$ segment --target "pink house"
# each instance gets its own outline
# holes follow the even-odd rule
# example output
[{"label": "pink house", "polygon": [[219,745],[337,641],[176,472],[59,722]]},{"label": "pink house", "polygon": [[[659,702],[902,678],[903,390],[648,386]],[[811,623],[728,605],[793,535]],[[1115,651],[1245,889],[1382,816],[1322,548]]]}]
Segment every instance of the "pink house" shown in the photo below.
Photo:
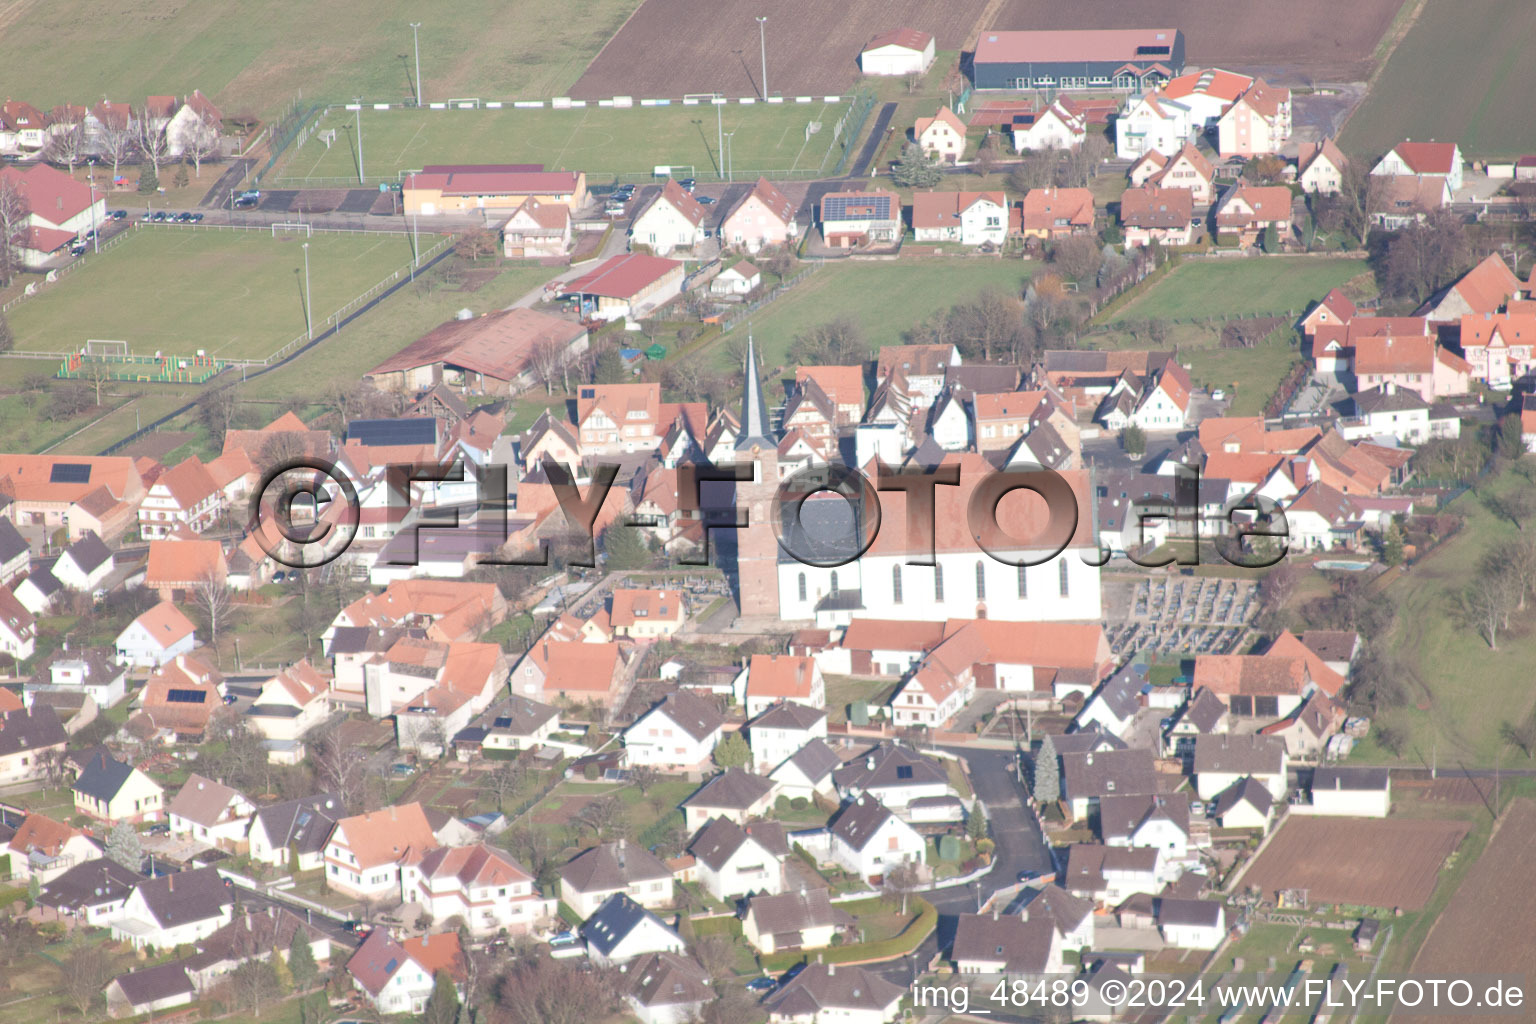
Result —
[{"label": "pink house", "polygon": [[754,254],[766,246],[793,244],[800,232],[795,215],[795,206],[774,186],[763,178],[759,178],[753,189],[723,220],[719,232],[723,244],[744,249]]},{"label": "pink house", "polygon": [[1467,360],[1438,345],[1433,337],[1416,335],[1383,335],[1358,338],[1354,344],[1354,370],[1357,391],[1394,384],[1399,388],[1419,394],[1427,403],[1448,395],[1465,394],[1469,391],[1472,366]]}]

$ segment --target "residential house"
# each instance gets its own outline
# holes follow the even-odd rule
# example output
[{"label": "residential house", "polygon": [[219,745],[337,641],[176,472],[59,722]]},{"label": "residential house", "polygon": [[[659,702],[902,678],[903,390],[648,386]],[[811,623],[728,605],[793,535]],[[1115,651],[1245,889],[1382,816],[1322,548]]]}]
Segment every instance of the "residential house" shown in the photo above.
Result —
[{"label": "residential house", "polygon": [[199,658],[189,655],[179,655],[155,670],[134,700],[139,709],[128,721],[129,728],[171,742],[183,739],[199,743],[213,715],[222,706],[223,690],[222,678],[218,672]]},{"label": "residential house", "polygon": [[104,822],[137,824],[159,821],[165,809],[163,788],[150,777],[132,765],[118,760],[99,748],[83,765],[72,787],[75,811]]},{"label": "residential house", "polygon": [[216,540],[165,539],[149,541],[148,557],[143,586],[158,592],[161,601],[179,601],[196,592],[199,587],[223,584],[228,574],[228,565],[221,543]]},{"label": "residential house", "polygon": [[755,893],[774,894],[783,890],[785,882],[784,861],[789,852],[782,828],[760,829],[758,835],[727,818],[711,819],[686,848],[696,859],[698,882],[718,900],[729,902],[738,897]]},{"label": "residential house", "polygon": [[766,247],[792,245],[798,239],[801,230],[796,218],[795,205],[788,200],[782,192],[763,178],[759,178],[749,193],[722,219],[718,234],[722,244],[755,254]]},{"label": "residential house", "polygon": [[1508,313],[1463,315],[1460,324],[1460,340],[1462,351],[1469,366],[1469,376],[1497,390],[1509,390],[1516,382],[1530,377],[1536,369],[1536,315]]},{"label": "residential house", "polygon": [[1198,128],[1191,108],[1178,100],[1165,97],[1154,91],[1128,98],[1125,107],[1115,121],[1116,153],[1121,160],[1136,160],[1149,151],[1170,155],[1178,151]]},{"label": "residential house", "polygon": [[1028,920],[1044,920],[1052,925],[1060,938],[1060,949],[1080,951],[1091,948],[1094,942],[1095,930],[1094,906],[1092,901],[1075,896],[1057,884],[1051,883],[1040,888],[1024,909],[1024,917]]},{"label": "residential house", "polygon": [[0,152],[15,153],[27,150],[41,150],[45,143],[45,118],[41,111],[26,102],[7,99],[0,107]]},{"label": "residential house", "polygon": [[1214,198],[1214,167],[1208,158],[1191,142],[1187,142],[1175,152],[1167,156],[1155,150],[1150,150],[1133,165],[1128,173],[1129,184],[1134,188],[1153,186],[1164,189],[1181,189],[1189,192],[1192,203],[1207,204]]},{"label": "residential house", "polygon": [[1040,113],[1016,116],[1012,125],[1012,134],[1016,152],[1051,150],[1072,150],[1083,144],[1087,136],[1087,117],[1071,108],[1067,101],[1058,99]]},{"label": "residential house", "polygon": [[794,701],[782,701],[772,705],[749,721],[745,726],[752,755],[752,762],[759,772],[770,772],[798,753],[814,739],[825,739],[827,735],[827,711]]},{"label": "residential house", "polygon": [[577,296],[579,309],[583,316],[608,321],[620,319],[638,319],[651,314],[681,293],[684,280],[684,266],[682,262],[637,252],[615,255],[581,277],[560,284],[560,296]]},{"label": "residential house", "polygon": [[30,812],[22,820],[8,840],[0,849],[0,855],[8,856],[12,881],[21,881],[36,877],[44,884],[81,865],[98,860],[102,855],[102,849],[80,830],[36,812]]},{"label": "residential house", "polygon": [[800,366],[796,368],[795,380],[797,385],[814,380],[834,406],[834,424],[839,428],[858,424],[865,408],[864,366],[819,366]]},{"label": "residential house", "polygon": [[1490,254],[1448,287],[1431,297],[1419,312],[1432,324],[1460,322],[1469,316],[1491,316],[1509,308],[1509,303],[1520,295],[1523,285],[1500,254],[1496,252]]},{"label": "residential house", "polygon": [[247,836],[249,844],[248,854],[253,861],[275,867],[297,867],[301,872],[323,867],[327,842],[337,821],[345,815],[339,795],[330,792],[315,795],[282,802],[258,809],[252,815]]},{"label": "residential house", "polygon": [[887,980],[871,971],[859,966],[812,963],[791,980],[772,993],[764,1002],[770,1024],[883,1024],[896,1020],[908,989]]},{"label": "residential house", "polygon": [[743,703],[748,717],[754,717],[780,701],[791,701],[820,709],[825,703],[825,682],[819,667],[812,658],[804,656],[769,654],[758,654],[751,657],[746,673]]},{"label": "residential house", "polygon": [[[477,718],[473,727],[484,732],[479,738],[482,749],[514,751],[539,748],[559,729],[559,712],[557,708],[514,695],[499,700]],[[456,747],[462,741],[460,737],[455,737]]]},{"label": "residential house", "polygon": [[421,804],[413,803],[388,807],[378,811],[339,819],[328,838],[324,857],[327,885],[355,898],[366,899],[399,892],[402,866],[417,863],[440,844]]},{"label": "residential house", "polygon": [[[145,878],[143,874],[100,855],[96,850],[90,859],[82,861],[56,875],[42,887],[36,905],[48,908],[62,917],[93,927],[106,927],[108,921],[119,913],[136,886]],[[17,879],[26,873],[24,869],[13,873]]]},{"label": "residential house", "polygon": [[223,112],[196,88],[191,95],[186,96],[164,128],[168,155],[173,158],[179,157],[189,149],[195,147],[216,148],[221,135]]},{"label": "residential house", "polygon": [[1372,221],[1387,230],[1394,231],[1424,221],[1436,211],[1449,206],[1452,200],[1452,189],[1444,175],[1398,175],[1384,178],[1376,191],[1371,215]]},{"label": "residential house", "polygon": [[1359,634],[1351,630],[1307,630],[1299,636],[1301,643],[1323,661],[1328,668],[1342,679],[1347,678],[1362,646]]},{"label": "residential house", "polygon": [[199,941],[200,953],[185,962],[200,992],[207,992],[223,977],[232,973],[243,963],[251,959],[276,964],[287,964],[296,935],[302,933],[308,941],[312,957],[318,962],[331,962],[333,954],[332,941],[328,934],[296,911],[279,906],[270,905],[235,916],[231,923]]},{"label": "residential house", "polygon": [[1212,800],[1234,783],[1246,778],[1252,778],[1266,787],[1273,799],[1280,800],[1287,791],[1286,769],[1289,762],[1284,741],[1274,736],[1227,733],[1197,737],[1195,744],[1193,770],[1196,777],[1196,789],[1202,799]]},{"label": "residential house", "polygon": [[1090,234],[1094,231],[1095,214],[1092,191],[1085,188],[1051,188],[1030,189],[1022,201],[1020,230],[1025,238],[1052,240],[1073,235]]},{"label": "residential house", "polygon": [[748,295],[762,286],[761,271],[756,265],[745,259],[738,259],[727,266],[710,281],[710,295],[722,297],[741,296]]},{"label": "residential house", "polygon": [[827,245],[844,248],[893,245],[899,242],[903,233],[900,196],[883,190],[828,192],[819,202],[819,215],[823,237]]},{"label": "residential house", "polygon": [[0,586],[0,654],[5,654],[17,662],[25,662],[37,649],[37,621],[15,593]]},{"label": "residential house", "polygon": [[678,691],[669,694],[626,729],[623,738],[628,764],[683,769],[696,769],[705,765],[722,737],[723,717],[711,699],[686,691]]},{"label": "residential house", "polygon": [[[133,459],[117,456],[101,457],[7,454],[0,457],[0,480],[11,500],[0,513],[14,523],[41,527],[49,532],[66,527],[72,539],[81,532],[75,523],[82,504],[94,501],[102,489],[114,502],[135,507],[145,493],[143,477]],[[0,176],[10,173],[9,168],[0,170]],[[35,170],[53,170],[41,165]]]},{"label": "residential house", "polygon": [[1223,703],[1233,718],[1273,719],[1287,716],[1295,710],[1316,685],[1312,679],[1305,659],[1297,656],[1199,655],[1196,659],[1192,685],[1194,689],[1207,688]]},{"label": "residential house", "polygon": [[621,994],[629,1009],[643,1024],[687,1024],[698,1017],[704,1005],[714,1001],[717,997],[707,972],[693,959],[680,953],[662,951],[644,955],[628,966],[621,984]]},{"label": "residential house", "polygon": [[1356,315],[1358,311],[1356,306],[1340,288],[1333,288],[1302,318],[1300,325],[1303,333],[1310,338],[1317,334],[1319,328],[1324,326],[1337,327],[1348,325]]},{"label": "residential house", "polygon": [[673,900],[674,881],[672,871],[650,851],[625,839],[585,849],[561,869],[560,900],[582,919],[591,917],[611,896],[622,893],[647,908],[670,906]]},{"label": "residential house", "polygon": [[233,895],[215,867],[201,867],[141,880],[127,899],[119,916],[109,923],[113,939],[130,942],[135,949],[151,948],[166,950],[207,937],[231,922]]},{"label": "residential house", "polygon": [[501,229],[504,256],[513,259],[559,259],[570,251],[573,239],[571,208],[563,203],[543,203],[534,197],[529,197],[515,209]]},{"label": "residential house", "polygon": [[436,920],[445,921],[457,917],[463,920],[471,935],[479,937],[504,932],[523,936],[555,915],[554,901],[540,897],[533,875],[503,852],[480,842],[469,846],[437,847],[416,862],[401,865],[401,900],[419,905]]},{"label": "residential house", "polygon": [[610,608],[610,621],[615,636],[639,640],[674,636],[682,627],[687,617],[686,601],[681,591],[671,590],[615,588],[611,593]]},{"label": "residential house", "polygon": [[178,1007],[190,1005],[196,997],[196,988],[183,963],[178,960],[119,975],[110,981],[104,991],[109,1017],[153,1016]]},{"label": "residential house", "polygon": [[916,242],[957,242],[964,245],[1003,244],[1008,230],[1008,206],[1006,196],[1002,191],[990,192],[914,192],[912,206],[912,223]]},{"label": "residential house", "polygon": [[251,818],[255,810],[254,804],[238,790],[194,772],[170,802],[167,808],[170,831],[172,835],[186,835],[202,843],[229,851],[245,841],[251,826]]},{"label": "residential house", "polygon": [[574,702],[591,702],[605,706],[614,696],[628,664],[618,643],[566,642],[546,639],[534,644],[514,670],[512,681],[513,692],[531,699],[541,697],[547,700],[562,698]]},{"label": "residential house", "polygon": [[853,924],[852,916],[833,905],[827,889],[801,889],[775,894],[756,895],[750,898],[742,918],[742,933],[747,942],[760,953],[765,955],[788,950],[811,950],[830,946],[838,933]]},{"label": "residential house", "polygon": [[1408,140],[1393,146],[1371,170],[1372,175],[1399,177],[1408,176],[1442,178],[1449,189],[1454,192],[1463,186],[1463,159],[1457,143],[1419,142]]},{"label": "residential house", "polygon": [[873,885],[893,868],[904,863],[917,867],[924,863],[926,848],[925,840],[910,826],[870,796],[862,796],[841,808],[828,824],[831,840],[831,855],[833,862]]},{"label": "residential house", "polygon": [[1303,142],[1299,144],[1297,162],[1297,182],[1305,192],[1324,195],[1335,195],[1342,189],[1343,177],[1348,165],[1347,159],[1331,137],[1326,137],[1319,143]]},{"label": "residential house", "polygon": [[458,987],[467,977],[457,933],[449,932],[396,942],[387,928],[374,928],[345,964],[355,986],[381,1014],[422,1014],[434,989],[438,970],[447,971]]},{"label": "residential house", "polygon": [[663,952],[682,953],[685,947],[683,940],[649,910],[622,893],[616,893],[608,898],[581,926],[580,932],[592,961],[601,966],[616,965],[647,954]]},{"label": "residential house", "polygon": [[705,208],[675,181],[669,178],[658,195],[633,219],[630,231],[632,245],[644,245],[656,256],[667,256],[675,249],[691,250],[705,239]]},{"label": "residential house", "polygon": [[1154,847],[1114,847],[1097,844],[1074,844],[1068,848],[1064,878],[1058,883],[1072,895],[1114,906],[1137,894],[1151,894],[1160,891],[1164,883],[1164,851]]},{"label": "residential house", "polygon": [[1101,840],[1106,846],[1123,847],[1151,847],[1161,850],[1167,862],[1183,861],[1190,849],[1189,801],[1186,793],[1179,792],[1165,795],[1139,796],[1103,796],[1099,803],[1099,831]]},{"label": "residential house", "polygon": [[829,797],[835,792],[834,773],[840,762],[838,757],[822,738],[809,740],[801,749],[770,772],[770,778],[778,788],[781,795],[790,798],[801,797],[810,800],[819,795]]},{"label": "residential house", "polygon": [[277,763],[296,763],[302,759],[301,738],[309,731],[326,720],[330,713],[330,678],[305,659],[280,671],[264,683],[245,715],[253,730],[265,738],[270,759]]},{"label": "residential house", "polygon": [[765,816],[778,792],[771,779],[738,769],[732,768],[714,776],[682,802],[686,828],[691,832],[701,828],[711,817],[724,817],[744,826],[749,819]]},{"label": "residential house", "polygon": [[1158,927],[1167,946],[1184,949],[1215,949],[1224,940],[1226,933],[1224,907],[1220,902],[1212,900],[1183,899],[1164,896],[1158,900],[1157,915]]},{"label": "residential house", "polygon": [[1143,247],[1156,242],[1167,247],[1192,244],[1197,226],[1193,211],[1193,196],[1189,189],[1146,186],[1127,190],[1121,195],[1120,218],[1127,248]]},{"label": "residential house", "polygon": [[1220,114],[1217,124],[1217,147],[1222,155],[1251,157],[1278,153],[1290,137],[1292,129],[1291,91],[1286,88],[1273,86],[1258,78]]},{"label": "residential house", "polygon": [[1363,510],[1348,496],[1320,481],[1306,485],[1284,508],[1289,529],[1287,543],[1292,551],[1325,551],[1337,548],[1353,550],[1359,547]]},{"label": "residential house", "polygon": [[906,389],[913,403],[925,407],[931,405],[945,389],[948,368],[962,366],[963,360],[958,348],[951,344],[882,346],[876,354],[875,383],[877,387],[885,385],[898,370],[904,380]]},{"label": "residential house", "polygon": [[914,820],[914,804],[926,799],[955,797],[956,793],[950,783],[946,760],[920,754],[908,747],[885,741],[861,757],[848,762],[834,772],[835,784],[841,799],[851,801],[868,796],[907,820]]},{"label": "residential house", "polygon": [[864,46],[859,58],[861,72],[866,75],[897,76],[921,75],[927,71],[935,59],[935,37],[930,33],[906,27],[900,27],[877,34]]},{"label": "residential house", "polygon": [[212,525],[223,509],[223,493],[205,464],[194,454],[160,475],[149,488],[138,512],[140,536],[146,540],[160,539],[168,536],[179,527],[184,527],[194,533],[202,533]]},{"label": "residential house", "polygon": [[1384,818],[1388,815],[1391,804],[1391,783],[1389,769],[1346,766],[1320,766],[1314,771],[1311,788],[1310,813],[1320,815]]},{"label": "residential house", "polygon": [[197,645],[195,625],[173,603],[162,601],[133,620],[117,637],[114,644],[118,663],[131,668],[157,668],[192,650]]},{"label": "residential house", "polygon": [[1159,787],[1151,750],[1146,748],[1131,748],[1123,750],[1074,752],[1061,754],[1062,798],[1068,802],[1074,819],[1083,820],[1097,807],[1100,799],[1106,796],[1152,796],[1158,793]]},{"label": "residential house", "polygon": [[1147,665],[1143,662],[1130,662],[1103,683],[1082,706],[1073,720],[1073,731],[1083,731],[1093,728],[1099,728],[1112,735],[1122,735],[1142,708],[1141,694],[1147,685]]},{"label": "residential house", "polygon": [[929,158],[951,164],[959,162],[965,156],[966,142],[966,126],[948,106],[941,106],[935,116],[916,118],[913,130],[913,140]]},{"label": "residential house", "polygon": [[126,672],[102,649],[71,651],[65,648],[50,655],[39,664],[33,678],[23,689],[29,704],[35,694],[75,694],[87,697],[100,709],[112,708],[126,696]]},{"label": "residential house", "polygon": [[1018,981],[1066,972],[1061,937],[1054,924],[1048,920],[994,912],[989,914],[962,913],[957,917],[950,955],[958,974],[997,974]]},{"label": "residential house", "polygon": [[1224,194],[1215,208],[1215,222],[1218,235],[1235,237],[1239,244],[1249,246],[1257,244],[1270,227],[1274,228],[1280,241],[1285,241],[1291,229],[1292,205],[1293,196],[1288,188],[1281,186],[1253,186],[1239,183]]},{"label": "residential house", "polygon": [[18,577],[26,575],[30,566],[31,550],[28,542],[9,519],[0,518],[0,585],[8,586]]},{"label": "residential house", "polygon": [[95,533],[86,533],[71,543],[60,555],[51,570],[55,578],[65,588],[88,593],[93,591],[112,572],[114,565],[114,555]]}]

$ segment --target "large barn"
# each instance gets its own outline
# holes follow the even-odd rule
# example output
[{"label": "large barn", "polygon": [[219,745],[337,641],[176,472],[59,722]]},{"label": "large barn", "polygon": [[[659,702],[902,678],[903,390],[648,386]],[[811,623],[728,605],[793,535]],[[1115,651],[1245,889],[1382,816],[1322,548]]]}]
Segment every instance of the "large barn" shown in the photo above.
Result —
[{"label": "large barn", "polygon": [[532,365],[535,352],[542,346],[557,346],[564,359],[571,359],[588,349],[588,333],[584,325],[524,308],[513,308],[475,318],[445,322],[365,374],[380,388],[408,391],[422,390],[441,383],[483,394],[515,393],[534,383]]},{"label": "large barn", "polygon": [[1184,71],[1185,41],[1180,30],[1160,29],[1035,31],[992,31],[981,34],[974,56],[973,78],[976,89],[1121,89],[1134,92],[1155,87]]}]

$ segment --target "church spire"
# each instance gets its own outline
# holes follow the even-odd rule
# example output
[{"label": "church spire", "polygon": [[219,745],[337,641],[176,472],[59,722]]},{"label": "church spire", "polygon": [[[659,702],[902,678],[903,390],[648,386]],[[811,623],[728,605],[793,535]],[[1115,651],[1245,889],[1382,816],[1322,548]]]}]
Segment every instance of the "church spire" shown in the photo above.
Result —
[{"label": "church spire", "polygon": [[776,449],[777,443],[772,437],[767,410],[758,374],[754,341],[749,333],[746,357],[744,394],[741,419],[741,431],[735,446],[736,451],[750,450],[754,446],[766,449]]}]

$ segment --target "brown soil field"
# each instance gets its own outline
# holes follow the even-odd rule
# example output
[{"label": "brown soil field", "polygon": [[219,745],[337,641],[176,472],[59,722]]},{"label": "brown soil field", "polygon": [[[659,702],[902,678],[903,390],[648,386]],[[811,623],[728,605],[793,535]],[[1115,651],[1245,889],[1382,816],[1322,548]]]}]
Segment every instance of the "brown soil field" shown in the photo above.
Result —
[{"label": "brown soil field", "polygon": [[592,100],[617,96],[676,99],[690,93],[716,92],[731,97],[751,97],[760,91],[762,72],[757,15],[767,15],[765,34],[768,85],[771,93],[787,96],[841,94],[853,86],[858,75],[858,53],[871,37],[890,28],[909,27],[935,34],[937,50],[956,50],[969,43],[987,0],[849,0],[779,0],[775,3],[743,6],[703,0],[647,0],[588,66],[570,93],[575,98]]},{"label": "brown soil field", "polygon": [[[1472,867],[1415,958],[1408,974],[1415,977],[1475,974],[1522,975],[1528,979],[1536,976],[1536,889],[1527,883],[1536,873],[1536,800],[1515,799],[1481,857]],[[1513,1020],[1507,1013],[1503,1016],[1457,1015],[1455,1020],[1469,1024]]]},{"label": "brown soil field", "polygon": [[1187,63],[1193,66],[1254,66],[1282,82],[1293,77],[1280,72],[1287,69],[1329,81],[1363,81],[1371,71],[1371,55],[1405,0],[1291,0],[1283,5],[1267,0],[1117,0],[1009,0],[991,27],[1003,29],[1174,28],[1185,33]]},{"label": "brown soil field", "polygon": [[1444,861],[1458,846],[1470,827],[1465,822],[1433,820],[1332,818],[1293,815],[1240,880],[1244,886],[1256,886],[1271,900],[1278,890],[1308,888],[1311,905],[1335,903],[1410,910],[1423,908],[1431,894]]}]

